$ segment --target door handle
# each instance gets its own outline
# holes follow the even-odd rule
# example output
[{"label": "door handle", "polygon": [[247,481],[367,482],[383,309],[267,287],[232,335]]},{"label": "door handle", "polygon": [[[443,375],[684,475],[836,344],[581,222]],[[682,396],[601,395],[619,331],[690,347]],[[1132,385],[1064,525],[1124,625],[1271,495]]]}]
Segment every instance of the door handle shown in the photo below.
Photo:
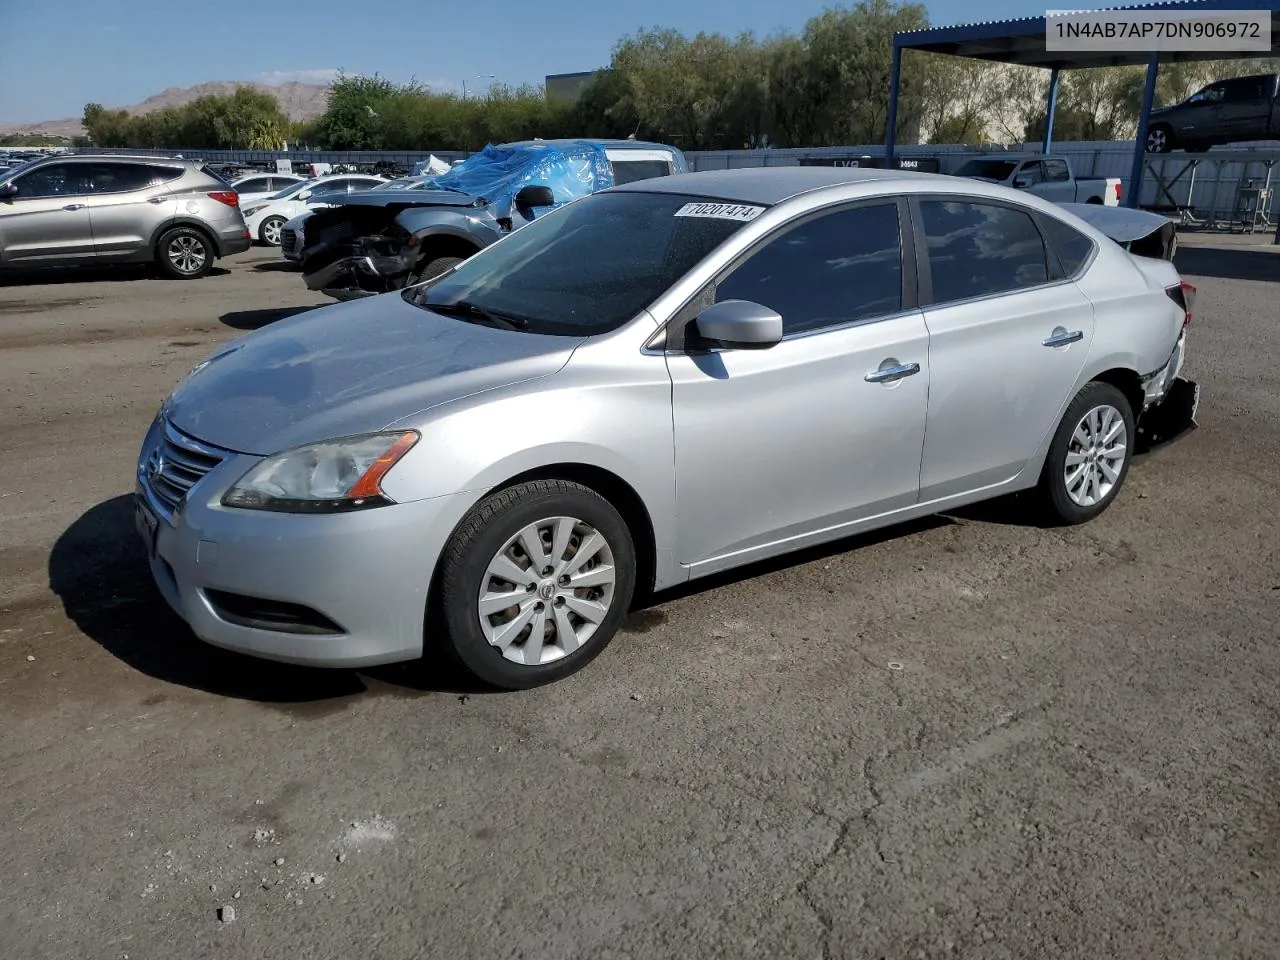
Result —
[{"label": "door handle", "polygon": [[1067,345],[1082,340],[1084,336],[1083,331],[1068,331],[1060,327],[1055,329],[1049,337],[1042,340],[1043,345],[1049,347],[1055,347]]},{"label": "door handle", "polygon": [[86,205],[77,203],[78,204],[72,204],[66,205],[62,208],[67,211],[77,211],[85,208]]},{"label": "door handle", "polygon": [[153,197],[148,200],[149,203],[158,205],[164,202],[166,198],[161,196],[162,197]]},{"label": "door handle", "polygon": [[873,383],[882,383],[896,381],[920,372],[920,363],[912,362],[880,368],[865,375],[863,380]]}]

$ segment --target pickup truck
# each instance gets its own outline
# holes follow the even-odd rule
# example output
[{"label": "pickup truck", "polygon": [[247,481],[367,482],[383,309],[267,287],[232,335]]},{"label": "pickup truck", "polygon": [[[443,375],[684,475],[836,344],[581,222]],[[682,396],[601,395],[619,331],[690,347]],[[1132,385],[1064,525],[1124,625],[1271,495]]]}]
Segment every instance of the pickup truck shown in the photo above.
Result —
[{"label": "pickup truck", "polygon": [[973,158],[963,163],[955,172],[956,176],[978,179],[1026,190],[1053,202],[1064,203],[1086,203],[1118,206],[1121,198],[1121,180],[1117,178],[1076,178],[1069,160],[1065,157],[1037,154],[1010,154],[1002,153]]},{"label": "pickup truck", "polygon": [[1272,73],[1218,81],[1203,88],[1180,103],[1151,111],[1145,149],[1150,153],[1164,153],[1179,146],[1189,152],[1201,152],[1214,145],[1280,138],[1280,77]]}]

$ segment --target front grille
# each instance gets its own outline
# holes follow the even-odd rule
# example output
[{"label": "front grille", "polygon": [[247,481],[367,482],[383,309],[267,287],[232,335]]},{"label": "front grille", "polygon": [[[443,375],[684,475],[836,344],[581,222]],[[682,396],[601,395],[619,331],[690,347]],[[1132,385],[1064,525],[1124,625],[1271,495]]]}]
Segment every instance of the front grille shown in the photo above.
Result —
[{"label": "front grille", "polygon": [[284,228],[281,233],[281,248],[283,253],[290,254],[294,252],[297,239],[297,235],[294,229]]},{"label": "front grille", "polygon": [[162,439],[148,454],[140,466],[140,480],[148,489],[157,505],[163,508],[166,521],[171,521],[173,514],[182,504],[192,487],[225,458],[225,453],[201,443],[165,422]]}]

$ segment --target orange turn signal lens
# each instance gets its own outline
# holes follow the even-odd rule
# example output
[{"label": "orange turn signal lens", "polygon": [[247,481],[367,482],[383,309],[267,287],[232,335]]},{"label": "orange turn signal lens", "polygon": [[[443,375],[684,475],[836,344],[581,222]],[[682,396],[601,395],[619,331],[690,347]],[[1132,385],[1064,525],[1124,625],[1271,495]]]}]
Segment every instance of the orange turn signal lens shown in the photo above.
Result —
[{"label": "orange turn signal lens", "polygon": [[420,435],[412,430],[402,434],[383,455],[373,462],[360,478],[352,487],[347,495],[349,499],[357,500],[381,495],[380,481],[383,477],[416,443]]}]

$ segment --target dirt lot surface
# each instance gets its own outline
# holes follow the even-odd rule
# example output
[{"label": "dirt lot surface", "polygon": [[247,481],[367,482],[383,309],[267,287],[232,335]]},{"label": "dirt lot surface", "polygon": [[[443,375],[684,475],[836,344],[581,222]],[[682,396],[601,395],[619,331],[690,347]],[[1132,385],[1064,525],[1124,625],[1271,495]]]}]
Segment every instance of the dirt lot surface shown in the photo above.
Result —
[{"label": "dirt lot surface", "polygon": [[1280,287],[1280,255],[1257,248],[1218,249],[1186,240],[1178,264],[1201,290],[1186,372],[1204,385],[1198,432],[1136,464],[1117,504],[1094,524],[1063,531],[1016,525],[999,507],[914,525],[716,580],[632,614],[625,632],[584,674],[530,693],[468,696],[439,668],[317,673],[244,659],[203,646],[163,607],[145,569],[128,502],[137,447],[157,405],[178,379],[216,344],[318,302],[272,254],[254,250],[203,281],[173,284],[139,274],[56,274],[0,279],[0,956],[11,958],[581,958],[748,957],[1183,958],[1280,956]]}]

